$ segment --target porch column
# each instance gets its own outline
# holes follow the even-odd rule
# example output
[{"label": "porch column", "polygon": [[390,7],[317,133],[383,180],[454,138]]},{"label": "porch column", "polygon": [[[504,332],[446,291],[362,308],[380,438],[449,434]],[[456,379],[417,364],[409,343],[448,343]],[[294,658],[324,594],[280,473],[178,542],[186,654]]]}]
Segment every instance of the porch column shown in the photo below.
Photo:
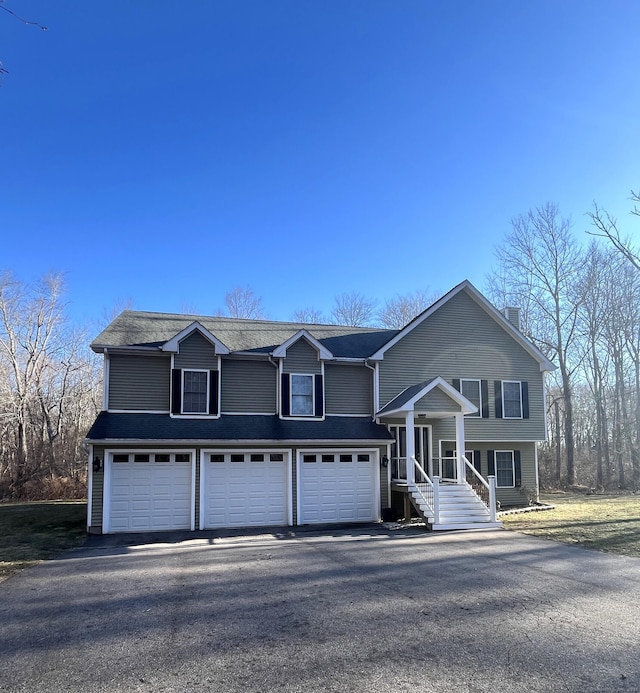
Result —
[{"label": "porch column", "polygon": [[466,472],[464,460],[465,448],[464,423],[464,414],[460,413],[455,413],[456,437],[457,465],[457,483],[461,484],[465,480]]},{"label": "porch column", "polygon": [[406,472],[407,482],[411,484],[415,479],[415,469],[414,465],[415,451],[414,414],[413,410],[406,412],[405,424],[406,422]]}]

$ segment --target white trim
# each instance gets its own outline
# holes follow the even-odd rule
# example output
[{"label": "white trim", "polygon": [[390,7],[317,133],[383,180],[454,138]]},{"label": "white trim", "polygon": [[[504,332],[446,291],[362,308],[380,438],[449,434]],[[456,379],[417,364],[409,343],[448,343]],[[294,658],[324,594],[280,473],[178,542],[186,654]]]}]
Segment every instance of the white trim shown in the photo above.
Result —
[{"label": "white trim", "polygon": [[277,415],[277,412],[231,412],[225,411],[220,413],[221,415],[230,416],[237,416],[235,415],[244,416],[273,416]]},{"label": "white trim", "polygon": [[475,302],[482,308],[539,363],[541,372],[556,370],[556,366],[538,349],[517,330],[514,325],[483,296],[469,281],[465,280],[446,294],[415,318],[394,337],[370,357],[371,360],[383,360],[385,352],[396,344],[416,327],[433,314],[461,291],[466,291]]},{"label": "white trim", "polygon": [[[540,502],[539,501],[540,488],[539,481],[538,453],[538,446],[536,443],[534,446],[534,459],[535,473],[536,495],[536,501]],[[521,478],[522,476],[522,451],[521,453]]]},{"label": "white trim", "polygon": [[[292,418],[299,419],[306,417],[317,418],[314,416],[315,410],[316,387],[315,380],[315,374],[309,373],[294,373],[292,372],[288,374],[290,379],[289,384],[289,416],[286,418]],[[312,386],[311,401],[312,414],[296,414],[292,412],[293,406],[293,377],[297,377],[310,378]]]},{"label": "white trim", "polygon": [[[371,520],[378,523],[381,519],[381,508],[380,475],[379,471],[380,461],[380,447],[331,447],[313,448],[298,448],[296,451],[296,471],[297,487],[296,492],[297,526],[301,526],[301,507],[300,500],[302,456],[308,454],[371,454],[373,458],[369,461],[372,466],[374,485],[372,498],[374,511],[376,516]],[[367,522],[366,519],[361,522]]]},{"label": "white trim", "polygon": [[[195,447],[187,448],[176,448],[168,449],[165,447],[142,448],[138,447],[128,447],[126,448],[105,448],[103,452],[103,499],[102,522],[102,531],[106,534],[110,532],[111,476],[112,456],[115,454],[175,454],[190,454],[192,467],[191,482],[190,523],[191,532],[195,527],[195,468],[197,451]],[[132,441],[126,441],[130,444]]]},{"label": "white trim", "polygon": [[303,337],[318,353],[318,360],[324,359],[325,360],[333,358],[333,354],[325,347],[305,329],[301,329],[272,351],[272,357],[285,358],[288,348],[298,341]]},{"label": "white trim", "polygon": [[[330,412],[326,415],[333,418],[363,418],[372,419],[372,414],[355,413],[351,414],[335,413],[330,413]],[[318,418],[313,420],[319,420],[319,416]]]},{"label": "white trim", "polygon": [[172,412],[165,410],[137,410],[129,409],[125,410],[121,409],[107,409],[108,413],[127,414],[138,414],[142,413],[147,414],[155,414],[166,415]]},{"label": "white trim", "polygon": [[[271,447],[267,448],[240,446],[232,448],[226,447],[217,448],[203,447],[200,451],[200,506],[199,529],[203,531],[205,527],[206,493],[206,477],[207,471],[206,454],[214,454],[283,454],[285,467],[285,495],[287,526],[293,526],[293,507],[292,474],[293,452],[292,448],[277,448]],[[248,465],[252,463],[245,460]]]},{"label": "white trim", "polygon": [[[501,390],[502,412],[502,418],[506,420],[520,420],[524,419],[524,407],[523,396],[522,381],[518,380],[501,380]],[[519,385],[520,403],[520,416],[506,416],[505,411],[504,388],[504,383],[516,383]]]},{"label": "white trim", "polygon": [[[180,370],[181,378],[181,390],[180,415],[192,417],[195,416],[209,416],[210,385],[210,373],[208,369],[185,368]],[[206,411],[184,412],[185,386],[184,379],[187,372],[192,373],[197,372],[206,374]]]},{"label": "white trim", "polygon": [[299,445],[331,445],[338,446],[346,444],[352,445],[357,443],[369,446],[373,445],[383,447],[390,441],[386,439],[360,439],[356,441],[349,439],[242,439],[223,439],[219,441],[210,438],[204,439],[126,439],[111,438],[107,439],[84,439],[87,444],[100,445],[152,445],[177,446],[186,444],[200,446],[204,445],[208,446],[218,443],[226,445],[249,446],[258,446],[267,445],[271,446],[284,445],[288,446]]},{"label": "white trim", "polygon": [[215,347],[215,351],[217,355],[224,354],[229,354],[229,349],[217,338],[210,332],[198,321],[194,321],[189,325],[178,333],[172,338],[163,344],[161,350],[175,353],[179,353],[179,343],[193,332],[197,331]]},{"label": "white trim", "polygon": [[87,532],[91,526],[92,510],[93,475],[93,454],[94,446],[89,444],[88,459],[88,472],[87,495]]},{"label": "white trim", "polygon": [[462,395],[463,382],[472,382],[477,383],[478,387],[478,399],[480,406],[475,413],[465,414],[470,418],[482,418],[482,407],[483,403],[482,392],[482,379],[476,378],[460,378],[460,391]]},{"label": "white trim", "polygon": [[[516,488],[515,479],[515,448],[510,450],[494,450],[494,473],[496,481],[496,488],[505,489]],[[512,477],[513,485],[500,485],[498,482],[497,455],[499,453],[511,453]]]},{"label": "white trim", "polygon": [[107,350],[113,354],[129,354],[137,352],[148,356],[151,355],[163,356],[160,347],[155,346],[151,347],[139,346],[117,345],[103,345],[91,344],[90,347],[94,353],[103,353]]}]

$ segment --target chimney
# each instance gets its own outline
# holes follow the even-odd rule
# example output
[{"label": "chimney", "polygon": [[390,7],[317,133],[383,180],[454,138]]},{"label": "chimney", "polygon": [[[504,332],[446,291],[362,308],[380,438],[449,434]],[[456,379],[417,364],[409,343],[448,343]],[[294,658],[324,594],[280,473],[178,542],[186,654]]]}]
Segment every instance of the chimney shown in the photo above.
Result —
[{"label": "chimney", "polygon": [[520,331],[520,308],[514,307],[505,307],[503,310],[503,314],[516,329]]}]

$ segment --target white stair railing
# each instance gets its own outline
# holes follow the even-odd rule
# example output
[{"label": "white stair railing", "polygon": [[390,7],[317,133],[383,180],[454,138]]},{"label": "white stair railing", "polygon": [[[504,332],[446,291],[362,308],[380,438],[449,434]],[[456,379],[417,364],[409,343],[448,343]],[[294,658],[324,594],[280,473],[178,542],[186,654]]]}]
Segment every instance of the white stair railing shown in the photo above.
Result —
[{"label": "white stair railing", "polygon": [[[435,514],[435,510],[438,504],[438,495],[436,485],[429,477],[425,470],[420,464],[414,456],[410,458],[414,471],[414,478],[413,482],[409,482],[410,487]],[[434,481],[438,478],[435,476]]]},{"label": "white stair railing", "polygon": [[495,476],[490,474],[486,480],[469,461],[466,457],[464,457],[465,465],[465,480],[471,477],[471,482],[467,481],[474,490],[480,499],[488,508],[490,515],[490,522],[496,522],[496,495]]}]

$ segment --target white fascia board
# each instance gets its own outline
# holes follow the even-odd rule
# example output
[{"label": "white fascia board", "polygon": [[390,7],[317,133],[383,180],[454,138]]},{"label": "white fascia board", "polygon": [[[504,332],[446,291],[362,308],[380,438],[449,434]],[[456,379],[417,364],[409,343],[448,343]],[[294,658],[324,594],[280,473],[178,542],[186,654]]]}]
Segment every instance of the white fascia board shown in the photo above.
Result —
[{"label": "white fascia board", "polygon": [[375,446],[386,446],[391,439],[262,439],[222,439],[218,440],[206,439],[168,439],[164,440],[146,439],[84,439],[88,443],[94,445],[127,445],[131,447],[141,445],[158,447],[163,449],[170,445],[191,447],[196,446],[218,446],[232,445],[236,446],[240,445],[253,447],[266,445],[275,446],[289,446],[293,445],[318,447],[327,445],[338,446],[348,446],[354,448],[364,445]]},{"label": "white fascia board", "polygon": [[287,349],[301,338],[305,339],[318,351],[319,359],[328,360],[334,358],[332,353],[325,347],[305,329],[301,329],[275,349],[272,353],[272,357],[282,358],[286,357]]},{"label": "white fascia board", "polygon": [[211,343],[215,346],[216,354],[229,354],[229,349],[216,337],[210,332],[198,321],[195,321],[182,330],[169,340],[162,346],[162,350],[175,353],[179,352],[179,342],[196,330]]},{"label": "white fascia board", "polygon": [[371,360],[383,360],[385,352],[400,341],[416,327],[459,293],[464,290],[504,329],[540,364],[540,370],[543,372],[556,370],[556,366],[536,347],[518,331],[510,321],[487,300],[469,281],[465,280],[455,287],[415,318],[394,337],[370,357]]},{"label": "white fascia board", "polygon": [[152,354],[160,354],[160,347],[154,346],[142,346],[138,345],[134,346],[121,345],[117,346],[107,345],[91,345],[91,349],[96,353],[104,353],[108,351],[111,354],[125,354],[138,353],[147,355]]}]

